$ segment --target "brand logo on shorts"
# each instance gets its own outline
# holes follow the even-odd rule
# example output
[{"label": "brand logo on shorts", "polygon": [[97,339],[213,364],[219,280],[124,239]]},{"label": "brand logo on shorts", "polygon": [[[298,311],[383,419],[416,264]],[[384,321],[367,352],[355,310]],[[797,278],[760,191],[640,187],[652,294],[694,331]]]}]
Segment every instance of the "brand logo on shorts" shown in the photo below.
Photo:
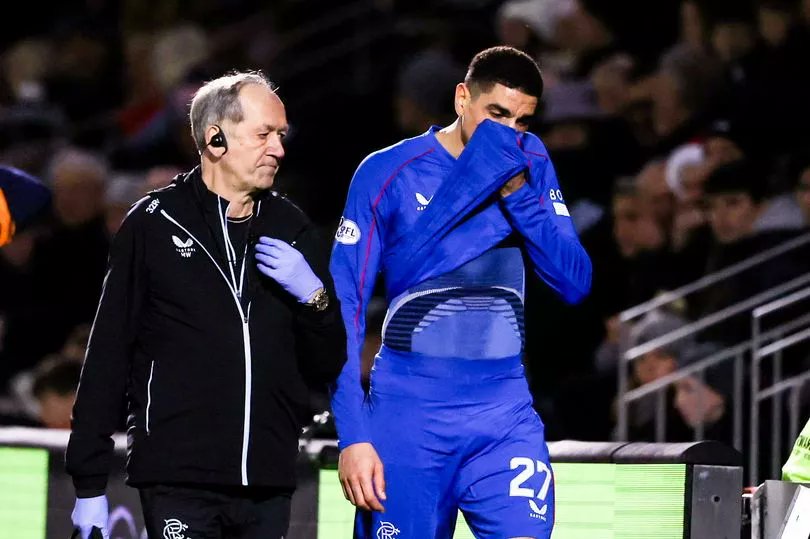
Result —
[{"label": "brand logo on shorts", "polygon": [[195,252],[195,248],[193,246],[193,241],[190,237],[185,241],[183,241],[175,235],[172,235],[172,240],[175,246],[178,253],[184,258],[190,258],[193,253]]},{"label": "brand logo on shorts", "polygon": [[376,539],[394,539],[400,534],[400,530],[396,528],[393,524],[389,522],[381,521],[376,533]]},{"label": "brand logo on shorts", "polygon": [[163,532],[163,539],[192,539],[183,533],[188,527],[187,525],[182,523],[179,519],[172,518],[170,519],[164,519],[165,525]]},{"label": "brand logo on shorts", "polygon": [[359,227],[354,221],[341,217],[338,228],[335,235],[335,240],[340,243],[347,245],[354,245],[360,240],[361,234]]},{"label": "brand logo on shorts", "polygon": [[538,507],[538,506],[532,499],[528,500],[531,512],[530,515],[533,518],[542,519],[540,520],[546,521],[546,516],[548,509],[548,505],[544,503],[542,507]]}]

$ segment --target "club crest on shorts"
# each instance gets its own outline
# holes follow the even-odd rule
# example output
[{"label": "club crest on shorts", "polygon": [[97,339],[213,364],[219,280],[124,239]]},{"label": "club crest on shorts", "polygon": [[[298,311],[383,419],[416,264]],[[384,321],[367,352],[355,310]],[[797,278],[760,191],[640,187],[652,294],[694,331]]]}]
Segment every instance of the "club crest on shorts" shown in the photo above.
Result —
[{"label": "club crest on shorts", "polygon": [[188,525],[182,523],[179,519],[172,518],[170,519],[164,519],[165,525],[163,532],[163,539],[192,539],[191,537],[187,537],[184,533],[188,526]]},{"label": "club crest on shorts", "polygon": [[391,522],[381,521],[376,533],[376,539],[394,539],[400,534],[400,530],[395,527]]}]

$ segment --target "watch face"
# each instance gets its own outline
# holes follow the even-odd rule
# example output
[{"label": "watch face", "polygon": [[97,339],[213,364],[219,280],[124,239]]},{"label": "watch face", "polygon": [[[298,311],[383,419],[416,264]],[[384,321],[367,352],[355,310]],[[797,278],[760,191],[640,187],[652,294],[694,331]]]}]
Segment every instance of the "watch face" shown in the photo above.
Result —
[{"label": "watch face", "polygon": [[320,296],[318,299],[319,299],[318,304],[318,309],[320,310],[324,310],[328,307],[329,303],[329,298],[328,294],[324,291]]},{"label": "watch face", "polygon": [[328,295],[325,290],[321,290],[313,299],[311,304],[316,311],[322,311],[327,308],[329,303],[329,299]]}]

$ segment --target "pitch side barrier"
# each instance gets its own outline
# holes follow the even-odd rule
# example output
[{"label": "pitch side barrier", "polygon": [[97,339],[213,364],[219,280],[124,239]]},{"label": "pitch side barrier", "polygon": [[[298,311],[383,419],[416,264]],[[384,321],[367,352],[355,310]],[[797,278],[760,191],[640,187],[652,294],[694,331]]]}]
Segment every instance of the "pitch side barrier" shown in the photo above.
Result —
[{"label": "pitch side barrier", "polygon": [[[644,538],[668,539],[738,539],[740,535],[741,496],[743,475],[741,454],[726,444],[708,441],[678,444],[559,441],[549,443],[556,495],[555,539]],[[64,454],[68,437],[68,431],[0,427],[0,536],[18,539],[61,539],[70,536],[70,514],[75,500],[71,481],[64,471]],[[334,440],[304,440],[297,466],[299,486],[294,497],[289,539],[339,539],[351,537],[353,509],[343,497],[335,468],[336,445]],[[108,491],[112,537],[119,539],[145,539],[137,491],[124,485],[126,437],[117,434]],[[526,456],[516,455],[511,464],[516,476],[506,488],[522,493],[521,483],[534,473],[545,473]],[[454,536],[458,539],[473,538],[461,516]],[[526,496],[526,511],[532,510],[529,501],[538,502]]]}]

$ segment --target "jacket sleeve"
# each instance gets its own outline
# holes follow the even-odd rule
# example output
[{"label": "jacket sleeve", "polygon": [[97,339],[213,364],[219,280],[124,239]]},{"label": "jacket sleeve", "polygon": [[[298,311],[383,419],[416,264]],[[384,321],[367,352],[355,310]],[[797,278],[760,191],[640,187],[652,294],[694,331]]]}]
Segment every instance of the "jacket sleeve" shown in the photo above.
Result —
[{"label": "jacket sleeve", "polygon": [[539,181],[535,182],[536,188],[529,182],[505,198],[501,199],[501,206],[512,227],[522,236],[535,273],[569,304],[576,304],[583,300],[591,289],[592,265],[589,257],[580,243],[562,196],[553,166],[548,158],[538,156],[531,159],[531,174],[539,174]]},{"label": "jacket sleeve", "polygon": [[340,305],[335,293],[333,282],[328,270],[329,246],[313,225],[308,224],[299,235],[296,245],[305,257],[313,271],[323,283],[329,298],[328,308],[320,312],[298,303],[295,327],[296,351],[302,374],[309,384],[319,385],[334,382],[346,361],[346,336],[340,313]]},{"label": "jacket sleeve", "polygon": [[382,243],[379,208],[383,188],[377,188],[378,169],[367,159],[358,169],[351,183],[344,211],[334,240],[330,266],[341,308],[347,336],[347,362],[332,389],[332,408],[335,418],[341,450],[352,443],[371,442],[364,407],[366,395],[361,378],[361,354],[365,337],[366,309],[373,291],[379,267]]},{"label": "jacket sleeve", "polygon": [[132,352],[146,292],[143,232],[143,200],[133,208],[125,219],[112,244],[108,261],[108,268],[89,340],[73,411],[71,432],[66,454],[66,471],[72,476],[78,497],[92,497],[105,493],[113,447],[112,435],[118,428],[124,415]]}]

